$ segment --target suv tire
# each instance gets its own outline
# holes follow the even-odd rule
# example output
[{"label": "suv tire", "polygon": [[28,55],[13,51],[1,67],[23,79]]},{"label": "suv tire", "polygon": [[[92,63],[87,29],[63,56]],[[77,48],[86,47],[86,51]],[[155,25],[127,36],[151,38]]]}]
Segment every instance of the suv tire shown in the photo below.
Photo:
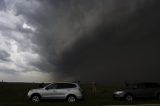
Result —
[{"label": "suv tire", "polygon": [[133,95],[129,94],[126,94],[125,97],[126,102],[127,101],[131,101],[129,102],[133,101],[134,97],[133,99]]},{"label": "suv tire", "polygon": [[70,95],[68,96],[67,97],[67,102],[72,103],[76,102],[76,97],[74,95]]},{"label": "suv tire", "polygon": [[34,94],[31,98],[31,101],[35,103],[41,102],[40,101],[40,96],[38,94]]}]

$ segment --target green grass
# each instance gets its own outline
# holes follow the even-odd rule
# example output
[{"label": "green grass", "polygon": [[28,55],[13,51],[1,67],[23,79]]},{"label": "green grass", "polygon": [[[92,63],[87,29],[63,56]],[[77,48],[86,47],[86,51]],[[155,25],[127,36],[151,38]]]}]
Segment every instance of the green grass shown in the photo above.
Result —
[{"label": "green grass", "polygon": [[111,86],[103,86],[101,85],[97,86],[97,92],[96,96],[93,96],[91,92],[91,86],[88,84],[83,84],[82,87],[85,91],[85,100],[77,102],[78,103],[72,103],[74,104],[67,103],[64,101],[43,101],[37,104],[35,103],[30,102],[27,98],[27,93],[30,89],[37,88],[38,86],[38,84],[34,83],[0,83],[0,105],[15,106],[89,106],[93,105],[94,106],[114,104],[141,104],[156,103],[160,103],[160,101],[156,100],[136,100],[132,103],[124,101],[116,101],[112,99],[112,95],[113,91],[114,91],[120,88],[121,87]]}]

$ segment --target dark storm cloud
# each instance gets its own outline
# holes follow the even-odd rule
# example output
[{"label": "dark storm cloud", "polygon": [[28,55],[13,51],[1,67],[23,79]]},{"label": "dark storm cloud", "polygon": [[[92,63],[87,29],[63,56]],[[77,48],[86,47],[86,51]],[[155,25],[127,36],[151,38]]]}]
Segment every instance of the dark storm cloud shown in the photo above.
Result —
[{"label": "dark storm cloud", "polygon": [[[34,3],[39,5],[36,9],[30,9],[26,11],[26,8],[22,5],[17,4],[17,15],[24,15],[30,25],[31,24],[37,28],[37,34],[31,39],[39,48],[34,51],[38,52],[44,60],[38,63],[32,63],[43,71],[49,71],[58,74],[59,76],[58,80],[63,80],[66,78],[72,78],[76,80],[91,81],[95,81],[99,82],[103,81],[108,82],[141,81],[160,81],[159,76],[159,71],[160,67],[158,62],[160,58],[159,42],[160,38],[158,35],[160,34],[159,29],[160,22],[159,20],[160,16],[159,12],[160,8],[159,7],[160,1],[156,0],[155,1],[143,0],[125,0],[121,1],[117,0],[88,0],[84,1],[78,0],[44,0],[42,1],[38,0]],[[32,0],[27,2],[33,2]],[[64,79],[61,79],[62,75]]]},{"label": "dark storm cloud", "polygon": [[83,76],[83,79],[88,80],[111,81],[121,81],[129,80],[133,81],[137,80],[142,81],[159,81],[159,68],[158,61],[160,57],[159,54],[160,53],[159,46],[160,44],[158,43],[160,38],[159,36],[159,23],[160,25],[159,19],[160,15],[158,13],[160,8],[158,7],[159,2],[155,2],[153,3],[137,9],[132,14],[114,22],[111,22],[108,27],[107,20],[104,19],[102,24],[95,28],[91,34],[94,39],[88,38],[82,39],[75,43],[71,50],[64,53],[62,61],[60,63],[59,68],[62,68],[62,70],[74,70],[68,74],[75,76],[80,79],[81,76]]},{"label": "dark storm cloud", "polygon": [[139,8],[130,14],[125,16],[120,20],[116,20],[115,22],[111,22],[108,26],[107,20],[104,19],[102,24],[95,28],[91,34],[95,38],[82,39],[75,43],[71,50],[64,53],[63,57],[61,60],[59,67],[62,70],[73,70],[68,74],[80,80],[83,75],[83,80],[87,80],[91,81],[94,80],[99,81],[114,82],[118,81],[123,82],[128,80],[131,81],[159,81],[159,70],[160,68],[158,62],[160,58],[159,53],[160,53],[159,46],[160,44],[158,43],[160,38],[159,36],[159,28],[160,22],[159,20],[160,14],[158,14],[160,8],[158,7],[159,2],[153,2],[153,4],[150,4],[143,7]]}]

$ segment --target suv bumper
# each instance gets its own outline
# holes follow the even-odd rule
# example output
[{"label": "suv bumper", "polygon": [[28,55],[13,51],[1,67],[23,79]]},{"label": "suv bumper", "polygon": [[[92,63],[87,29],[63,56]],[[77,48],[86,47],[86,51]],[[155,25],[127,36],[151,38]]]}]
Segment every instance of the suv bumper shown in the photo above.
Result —
[{"label": "suv bumper", "polygon": [[85,96],[77,96],[77,99],[82,100],[84,97]]},{"label": "suv bumper", "polygon": [[119,99],[119,100],[124,98],[124,95],[118,94],[113,94],[113,98],[115,99]]}]

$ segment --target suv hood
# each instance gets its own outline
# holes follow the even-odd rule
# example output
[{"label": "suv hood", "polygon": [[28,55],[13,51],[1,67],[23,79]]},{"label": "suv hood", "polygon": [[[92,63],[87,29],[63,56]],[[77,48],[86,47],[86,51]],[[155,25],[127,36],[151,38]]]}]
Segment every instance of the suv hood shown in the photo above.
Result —
[{"label": "suv hood", "polygon": [[38,91],[44,89],[42,88],[38,88],[36,89],[32,89],[29,91]]}]

